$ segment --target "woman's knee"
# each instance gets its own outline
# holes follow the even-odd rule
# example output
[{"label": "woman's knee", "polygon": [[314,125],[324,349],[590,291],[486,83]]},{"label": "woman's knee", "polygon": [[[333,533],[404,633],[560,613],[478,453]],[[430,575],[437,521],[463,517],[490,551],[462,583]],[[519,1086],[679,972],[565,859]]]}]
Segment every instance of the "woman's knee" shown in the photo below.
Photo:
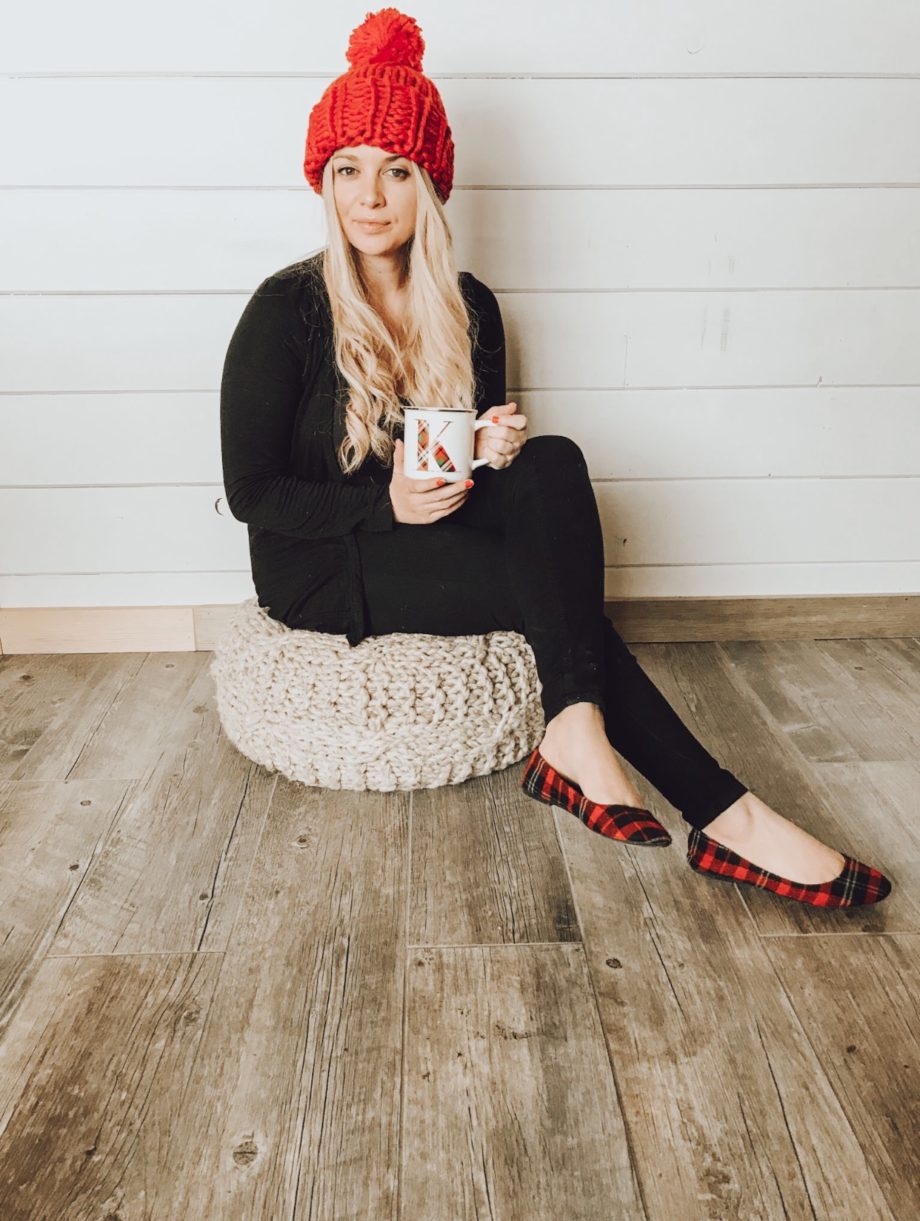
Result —
[{"label": "woman's knee", "polygon": [[542,434],[528,438],[511,467],[515,466],[525,455],[529,458],[527,464],[557,466],[570,464],[587,468],[587,462],[579,445],[571,438],[562,434]]}]

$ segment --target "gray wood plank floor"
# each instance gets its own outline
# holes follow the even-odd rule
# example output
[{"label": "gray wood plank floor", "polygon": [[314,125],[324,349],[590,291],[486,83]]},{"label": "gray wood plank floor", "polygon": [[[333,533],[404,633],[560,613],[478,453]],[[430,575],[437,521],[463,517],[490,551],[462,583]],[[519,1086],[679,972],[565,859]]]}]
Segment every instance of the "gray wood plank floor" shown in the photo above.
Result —
[{"label": "gray wood plank floor", "polygon": [[623,765],[675,838],[669,849],[629,848],[600,838],[567,813],[536,804],[519,789],[523,764],[460,785],[411,793],[343,793],[304,787],[249,763],[221,734],[205,653],[15,655],[0,660],[0,1211],[2,1219],[344,1219],[410,1221],[798,1218],[906,1221],[920,1216],[920,640],[902,639],[631,644],[636,656],[704,744],[766,801],[828,842],[885,870],[895,889],[878,908],[823,912],[692,873],[685,861],[687,825],[639,773]]}]

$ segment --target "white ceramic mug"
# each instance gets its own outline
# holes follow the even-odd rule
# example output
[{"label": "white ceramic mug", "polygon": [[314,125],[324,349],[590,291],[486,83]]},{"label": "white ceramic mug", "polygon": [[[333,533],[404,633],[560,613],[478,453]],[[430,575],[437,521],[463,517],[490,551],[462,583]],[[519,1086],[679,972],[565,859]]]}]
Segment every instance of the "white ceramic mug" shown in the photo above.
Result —
[{"label": "white ceramic mug", "polygon": [[410,478],[422,480],[439,477],[451,482],[468,479],[473,470],[489,461],[485,458],[473,459],[475,431],[483,427],[495,426],[489,418],[476,419],[474,409],[405,406],[404,411],[404,474]]}]

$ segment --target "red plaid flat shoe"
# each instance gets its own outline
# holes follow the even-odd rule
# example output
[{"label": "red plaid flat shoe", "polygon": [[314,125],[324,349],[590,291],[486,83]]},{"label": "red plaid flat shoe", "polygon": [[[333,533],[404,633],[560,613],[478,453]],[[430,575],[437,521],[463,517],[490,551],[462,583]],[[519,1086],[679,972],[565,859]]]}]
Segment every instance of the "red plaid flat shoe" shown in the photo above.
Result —
[{"label": "red plaid flat shoe", "polygon": [[725,880],[744,883],[770,890],[783,897],[819,907],[841,908],[872,904],[883,900],[891,891],[891,883],[881,872],[844,853],[845,865],[835,878],[819,884],[807,884],[791,881],[757,866],[696,828],[690,828],[687,859],[693,870]]},{"label": "red plaid flat shoe", "polygon": [[558,806],[577,816],[592,830],[611,839],[636,844],[665,846],[671,843],[671,835],[646,809],[620,804],[602,804],[587,798],[578,785],[554,769],[541,755],[538,748],[534,749],[527,761],[520,785],[528,795],[550,806]]}]

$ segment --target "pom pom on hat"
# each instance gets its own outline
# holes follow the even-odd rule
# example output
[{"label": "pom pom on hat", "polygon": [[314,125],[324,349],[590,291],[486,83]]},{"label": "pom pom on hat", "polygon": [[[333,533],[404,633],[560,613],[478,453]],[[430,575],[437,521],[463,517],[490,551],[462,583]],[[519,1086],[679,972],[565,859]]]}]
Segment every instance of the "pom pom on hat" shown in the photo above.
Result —
[{"label": "pom pom on hat", "polygon": [[352,31],[346,55],[348,62],[354,67],[372,64],[400,64],[420,72],[425,46],[420,29],[415,19],[400,12],[395,8],[389,7],[367,15],[363,23]]},{"label": "pom pom on hat", "polygon": [[452,191],[454,147],[442,100],[435,84],[421,71],[425,44],[415,19],[389,6],[367,16],[351,33],[346,54],[350,68],[329,85],[310,113],[303,168],[304,175],[317,194],[322,192],[323,168],[337,149],[365,144],[407,157],[427,170],[444,203]]}]

